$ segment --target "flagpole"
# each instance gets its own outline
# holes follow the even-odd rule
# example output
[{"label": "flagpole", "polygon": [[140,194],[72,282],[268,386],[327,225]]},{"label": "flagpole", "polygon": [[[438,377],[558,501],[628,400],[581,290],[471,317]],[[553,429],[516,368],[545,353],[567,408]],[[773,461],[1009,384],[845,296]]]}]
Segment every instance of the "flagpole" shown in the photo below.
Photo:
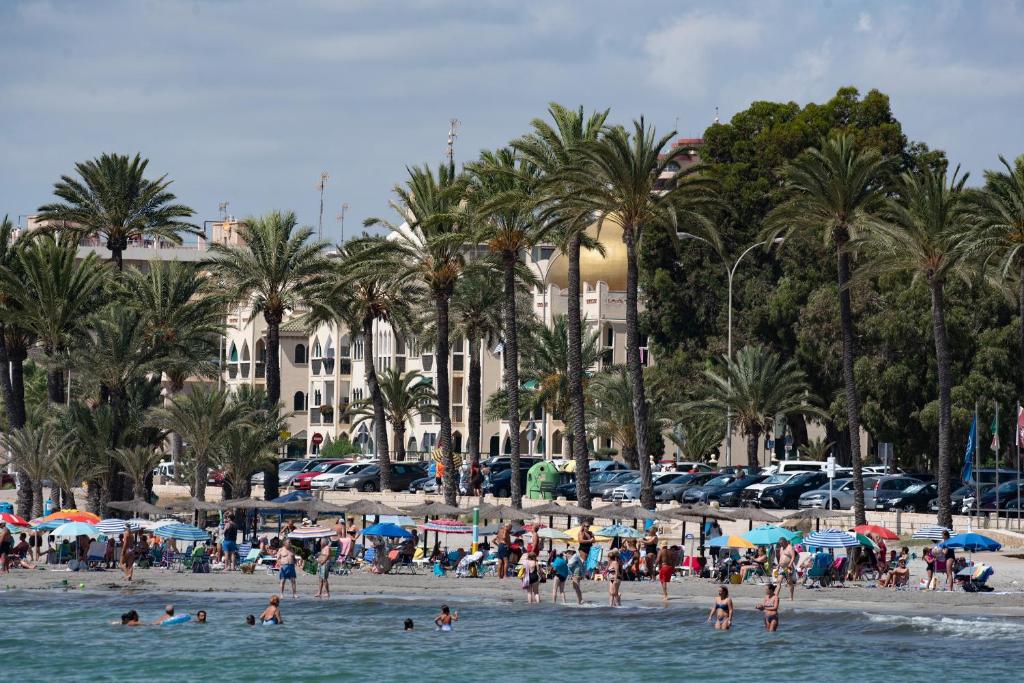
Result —
[{"label": "flagpole", "polygon": [[976,491],[975,499],[976,503],[977,526],[981,527],[980,485],[979,483],[980,479],[975,471],[980,466],[979,457],[979,437],[977,424],[978,422],[978,412],[979,404],[976,400],[974,419],[974,467],[972,470],[972,475],[975,481]]},{"label": "flagpole", "polygon": [[1017,402],[1017,422],[1015,428],[1015,439],[1017,454],[1017,460],[1016,464],[1018,485],[1017,494],[1017,507],[1018,531],[1020,531],[1021,525],[1021,493],[1019,484],[1021,476],[1021,455],[1020,451],[1021,443],[1021,418],[1022,418],[1020,401]]},{"label": "flagpole", "polygon": [[[995,426],[993,438],[993,442],[996,446],[995,451],[995,481],[996,489],[998,492],[999,486],[1000,447],[998,440],[998,431],[999,405],[998,401],[994,401],[995,405],[995,415],[994,422]],[[996,528],[998,528],[999,518],[999,502],[997,493],[996,504]]]}]

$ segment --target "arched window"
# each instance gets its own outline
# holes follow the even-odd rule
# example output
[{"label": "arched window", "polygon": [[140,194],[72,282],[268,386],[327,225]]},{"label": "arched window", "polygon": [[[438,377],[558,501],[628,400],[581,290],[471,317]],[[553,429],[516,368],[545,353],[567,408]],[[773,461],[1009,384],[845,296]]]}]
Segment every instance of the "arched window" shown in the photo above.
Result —
[{"label": "arched window", "polygon": [[499,435],[495,434],[490,437],[489,444],[489,454],[491,457],[495,457],[499,455],[499,444],[500,440]]},{"label": "arched window", "polygon": [[562,455],[562,439],[563,441],[562,433],[557,429],[552,435],[551,439],[552,439],[551,449],[553,455]]},{"label": "arched window", "polygon": [[307,353],[306,346],[301,343],[296,345],[294,353],[295,363],[298,365],[307,363]]},{"label": "arched window", "polygon": [[293,411],[304,411],[306,408],[306,401],[305,394],[301,391],[296,391],[293,397]]},{"label": "arched window", "polygon": [[452,450],[457,453],[461,453],[463,449],[462,446],[463,438],[460,432],[457,431],[452,434]]}]

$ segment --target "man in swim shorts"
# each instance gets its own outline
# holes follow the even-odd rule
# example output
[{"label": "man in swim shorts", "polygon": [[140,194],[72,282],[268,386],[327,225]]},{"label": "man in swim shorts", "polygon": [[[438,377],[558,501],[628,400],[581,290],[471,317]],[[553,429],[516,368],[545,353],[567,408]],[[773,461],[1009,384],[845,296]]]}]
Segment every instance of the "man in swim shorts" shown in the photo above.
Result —
[{"label": "man in swim shorts", "polygon": [[673,558],[667,543],[662,543],[655,560],[658,567],[658,577],[663,593],[663,602],[668,603],[668,585],[674,572]]},{"label": "man in swim shorts", "polygon": [[796,556],[795,551],[791,543],[786,538],[781,538],[778,543],[778,556],[779,562],[778,569],[780,582],[788,583],[791,602],[794,598],[796,581]]},{"label": "man in swim shorts", "polygon": [[286,581],[290,580],[291,582],[293,597],[297,597],[295,558],[295,554],[291,551],[286,541],[281,547],[277,554],[279,570],[280,590],[281,596],[283,597]]},{"label": "man in swim shorts", "polygon": [[581,582],[585,573],[585,564],[577,552],[569,547],[565,552],[570,579],[572,587],[577,597],[578,605],[583,603],[581,588]]},{"label": "man in swim shorts", "polygon": [[495,537],[498,579],[506,579],[508,572],[509,545],[511,540],[511,532],[512,524],[509,522],[502,526],[499,530]]},{"label": "man in swim shorts", "polygon": [[233,514],[227,514],[223,532],[222,548],[225,556],[224,558],[225,570],[229,571],[237,569],[238,557],[237,551],[238,551],[237,541],[238,527],[235,522]]}]

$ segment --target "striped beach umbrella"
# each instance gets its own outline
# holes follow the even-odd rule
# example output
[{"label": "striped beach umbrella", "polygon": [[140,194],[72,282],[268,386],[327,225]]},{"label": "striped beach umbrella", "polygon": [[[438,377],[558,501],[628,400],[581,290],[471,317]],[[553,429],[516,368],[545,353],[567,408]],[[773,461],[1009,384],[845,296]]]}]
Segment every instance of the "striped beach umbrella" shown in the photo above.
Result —
[{"label": "striped beach umbrella", "polygon": [[135,520],[126,520],[114,518],[101,520],[96,526],[98,531],[107,536],[114,536],[122,534],[129,527],[135,530],[140,528],[138,524]]},{"label": "striped beach umbrella", "polygon": [[861,543],[855,535],[848,532],[836,529],[828,529],[811,533],[804,536],[803,543],[806,545],[822,548],[847,548],[859,546]]},{"label": "striped beach umbrella", "polygon": [[332,528],[320,526],[308,526],[306,527],[300,527],[288,534],[288,539],[299,540],[307,540],[331,537],[337,534]]},{"label": "striped beach umbrella", "polygon": [[455,519],[439,519],[428,522],[420,527],[425,531],[432,531],[449,534],[467,534],[472,533],[471,527],[460,521]]},{"label": "striped beach umbrella", "polygon": [[952,536],[954,531],[940,525],[926,525],[916,529],[913,534],[912,538],[917,539],[924,539],[940,541],[943,539],[943,533],[947,532]]},{"label": "striped beach umbrella", "polygon": [[636,539],[640,538],[644,535],[634,528],[619,524],[613,524],[596,531],[595,535],[611,538],[619,537]]},{"label": "striped beach umbrella", "polygon": [[735,535],[722,535],[714,538],[707,542],[707,547],[716,547],[752,549],[756,547],[754,543],[741,536]]},{"label": "striped beach umbrella", "polygon": [[84,536],[95,537],[99,535],[97,528],[91,524],[83,522],[66,522],[53,530],[52,535],[59,537],[71,537]]},{"label": "striped beach umbrella", "polygon": [[156,527],[153,532],[157,536],[171,539],[196,542],[208,540],[210,537],[206,531],[192,525],[177,523],[173,523]]},{"label": "striped beach umbrella", "polygon": [[0,513],[0,521],[12,526],[22,527],[26,527],[30,526],[30,523],[19,516],[11,513]]}]

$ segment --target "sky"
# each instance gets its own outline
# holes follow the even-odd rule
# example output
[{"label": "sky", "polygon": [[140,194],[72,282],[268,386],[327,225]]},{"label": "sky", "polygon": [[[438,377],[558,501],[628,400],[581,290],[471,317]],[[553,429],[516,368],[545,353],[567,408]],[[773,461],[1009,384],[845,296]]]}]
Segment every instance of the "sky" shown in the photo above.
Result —
[{"label": "sky", "polygon": [[611,120],[625,123],[642,114],[664,131],[676,129],[681,137],[699,137],[718,111],[723,122],[755,100],[822,102],[846,85],[886,92],[907,136],[941,149],[978,179],[983,170],[1024,152],[1024,2],[975,0],[922,2],[817,0],[614,1],[372,0],[159,0],[5,0],[0,5],[0,212],[17,221],[52,199],[52,185],[77,162],[107,152],[142,153],[154,174],[167,174],[178,197],[196,210],[196,222],[217,218],[221,201],[239,218],[281,208],[295,210],[301,223],[318,225],[321,171],[330,173],[325,190],[324,237],[336,242],[342,234],[337,216],[346,202],[345,232],[350,237],[369,216],[394,217],[387,203],[409,164],[438,164],[444,157],[450,118],[460,119],[455,148],[456,162],[470,161],[481,149],[498,147],[526,131],[532,118],[545,116],[548,102],[612,110]]}]

